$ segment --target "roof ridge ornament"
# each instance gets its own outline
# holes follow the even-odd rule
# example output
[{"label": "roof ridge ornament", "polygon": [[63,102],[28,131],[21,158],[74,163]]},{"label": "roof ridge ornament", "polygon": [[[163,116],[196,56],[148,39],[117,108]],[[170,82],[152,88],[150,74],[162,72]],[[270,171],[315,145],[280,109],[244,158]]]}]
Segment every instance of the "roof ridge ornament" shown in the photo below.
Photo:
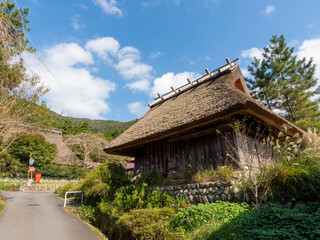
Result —
[{"label": "roof ridge ornament", "polygon": [[209,79],[214,76],[216,76],[224,72],[229,70],[236,65],[233,63],[237,61],[241,58],[238,58],[232,61],[230,61],[228,57],[224,60],[228,63],[210,72],[206,67],[205,70],[207,74],[196,79],[192,81],[188,78],[187,79],[188,83],[184,85],[177,88],[173,88],[173,86],[171,86],[171,91],[166,93],[162,95],[159,94],[161,93],[157,93],[158,97],[154,99],[154,101],[148,105],[150,108],[165,101],[166,100],[171,98],[178,94],[183,92],[195,86],[204,81]]}]

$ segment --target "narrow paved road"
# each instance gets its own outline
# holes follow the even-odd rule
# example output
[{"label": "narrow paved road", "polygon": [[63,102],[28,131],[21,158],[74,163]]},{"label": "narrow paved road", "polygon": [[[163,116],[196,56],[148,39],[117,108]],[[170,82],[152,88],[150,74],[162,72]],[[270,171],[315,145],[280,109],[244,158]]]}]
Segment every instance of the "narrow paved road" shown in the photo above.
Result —
[{"label": "narrow paved road", "polygon": [[97,238],[93,232],[83,223],[63,210],[63,201],[51,192],[1,192],[1,194],[7,202],[7,208],[3,215],[0,218],[0,239],[7,240],[97,240]]}]

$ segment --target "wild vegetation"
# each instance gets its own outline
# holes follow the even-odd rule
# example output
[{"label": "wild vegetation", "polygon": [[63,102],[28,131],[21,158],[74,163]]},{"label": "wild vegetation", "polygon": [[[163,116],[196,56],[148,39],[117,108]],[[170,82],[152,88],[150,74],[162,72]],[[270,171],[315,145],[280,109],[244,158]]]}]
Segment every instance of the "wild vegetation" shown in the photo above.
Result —
[{"label": "wild vegetation", "polygon": [[4,200],[3,202],[1,195],[0,197],[0,215],[1,215],[5,208],[5,205]]},{"label": "wild vegetation", "polygon": [[[211,204],[199,204],[193,207],[184,199],[177,200],[164,193],[157,191],[148,191],[146,182],[155,184],[164,181],[155,174],[137,177],[134,184],[124,175],[124,170],[120,165],[106,164],[90,173],[83,181],[76,185],[63,187],[57,191],[61,194],[69,189],[78,190],[83,190],[87,198],[85,204],[77,209],[80,216],[99,228],[111,239],[315,239],[319,238],[320,216],[319,200],[320,192],[319,183],[320,169],[318,156],[320,144],[319,137],[313,132],[309,131],[305,138],[289,139],[285,142],[275,144],[275,164],[262,165],[251,172],[247,172],[239,182],[237,186],[240,190],[240,196],[245,203],[216,202]],[[232,174],[228,167],[221,167],[214,175],[215,179],[228,180],[232,179]],[[201,175],[201,171],[197,169],[192,172]]]}]

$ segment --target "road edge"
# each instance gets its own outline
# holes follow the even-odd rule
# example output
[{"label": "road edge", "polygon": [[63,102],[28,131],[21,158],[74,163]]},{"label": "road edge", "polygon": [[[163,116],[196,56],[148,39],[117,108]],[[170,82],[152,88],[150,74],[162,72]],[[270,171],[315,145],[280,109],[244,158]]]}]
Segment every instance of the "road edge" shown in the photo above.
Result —
[{"label": "road edge", "polygon": [[75,209],[76,208],[72,206],[68,206],[64,208],[64,211],[69,214],[75,217],[82,222],[88,226],[92,232],[96,235],[98,240],[108,240],[108,239],[100,230],[84,220],[80,218],[79,214],[76,213]]},{"label": "road edge", "polygon": [[0,193],[0,216],[4,213],[6,209],[6,205],[4,199],[3,201],[2,197]]}]

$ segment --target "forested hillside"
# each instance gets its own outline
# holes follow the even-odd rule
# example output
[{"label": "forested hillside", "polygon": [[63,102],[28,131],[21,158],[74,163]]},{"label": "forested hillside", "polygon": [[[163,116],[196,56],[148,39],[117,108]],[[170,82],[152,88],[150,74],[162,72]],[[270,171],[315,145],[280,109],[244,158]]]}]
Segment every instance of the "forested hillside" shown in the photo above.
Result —
[{"label": "forested hillside", "polygon": [[86,118],[77,118],[65,116],[62,116],[52,111],[53,116],[58,120],[58,121],[63,122],[67,120],[71,120],[72,125],[76,126],[80,126],[84,124],[85,123],[89,124],[90,128],[91,131],[104,133],[116,131],[114,130],[119,129],[126,129],[138,121],[138,119],[129,121],[128,122],[124,122],[112,120],[94,120]]}]

